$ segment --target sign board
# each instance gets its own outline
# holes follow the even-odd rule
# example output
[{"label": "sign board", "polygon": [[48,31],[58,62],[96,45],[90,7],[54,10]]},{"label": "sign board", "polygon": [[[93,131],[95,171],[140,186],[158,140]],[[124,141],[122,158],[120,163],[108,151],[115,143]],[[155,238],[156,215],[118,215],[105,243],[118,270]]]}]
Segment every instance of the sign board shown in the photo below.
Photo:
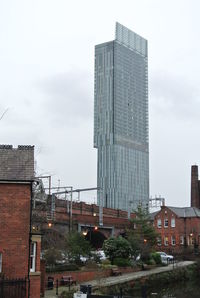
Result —
[{"label": "sign board", "polygon": [[82,292],[76,292],[78,293],[74,293],[74,298],[87,298],[87,294],[83,294]]}]

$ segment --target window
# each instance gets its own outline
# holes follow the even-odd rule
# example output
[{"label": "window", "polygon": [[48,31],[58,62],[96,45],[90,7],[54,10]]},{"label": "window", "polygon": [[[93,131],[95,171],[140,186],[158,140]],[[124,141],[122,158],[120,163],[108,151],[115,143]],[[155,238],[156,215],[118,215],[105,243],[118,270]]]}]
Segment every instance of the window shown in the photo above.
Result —
[{"label": "window", "polygon": [[165,218],[164,221],[164,227],[167,228],[168,226],[168,218]]},{"label": "window", "polygon": [[165,236],[164,239],[164,245],[167,246],[168,246],[168,237]]},{"label": "window", "polygon": [[174,247],[176,244],[176,240],[175,236],[171,236],[171,243]]},{"label": "window", "polygon": [[182,234],[180,237],[180,245],[184,245],[184,236]]},{"label": "window", "polygon": [[157,245],[160,246],[161,246],[162,242],[160,235],[158,238],[157,236]]},{"label": "window", "polygon": [[171,218],[171,227],[175,227],[175,218]]},{"label": "window", "polygon": [[31,244],[31,248],[30,261],[30,272],[35,272],[36,270],[36,242],[32,242]]},{"label": "window", "polygon": [[0,253],[0,274],[2,271],[2,253]]},{"label": "window", "polygon": [[162,224],[161,223],[161,219],[157,219],[157,227],[160,228],[161,228]]}]

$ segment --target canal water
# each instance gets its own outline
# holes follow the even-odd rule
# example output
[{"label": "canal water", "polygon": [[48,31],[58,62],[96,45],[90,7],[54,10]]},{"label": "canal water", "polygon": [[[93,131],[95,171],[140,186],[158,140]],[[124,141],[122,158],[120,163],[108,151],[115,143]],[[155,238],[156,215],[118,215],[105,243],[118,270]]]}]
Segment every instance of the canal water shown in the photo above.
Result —
[{"label": "canal water", "polygon": [[162,288],[156,287],[149,289],[144,288],[139,291],[135,292],[134,290],[130,292],[129,293],[130,296],[137,298],[169,298],[167,297],[174,298],[200,298],[200,280],[196,280],[192,282],[183,282],[177,283],[173,285],[169,285]]}]

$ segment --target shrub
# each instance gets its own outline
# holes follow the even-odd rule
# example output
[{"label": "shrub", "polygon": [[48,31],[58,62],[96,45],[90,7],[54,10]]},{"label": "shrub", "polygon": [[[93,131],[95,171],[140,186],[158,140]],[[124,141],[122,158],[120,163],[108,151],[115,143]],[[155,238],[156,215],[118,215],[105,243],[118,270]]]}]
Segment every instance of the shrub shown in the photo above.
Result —
[{"label": "shrub", "polygon": [[154,259],[152,258],[151,258],[145,263],[148,265],[155,265],[156,263]]},{"label": "shrub", "polygon": [[89,269],[97,269],[98,268],[98,264],[93,260],[88,260],[86,263],[85,267]]},{"label": "shrub", "polygon": [[63,291],[59,296],[59,298],[73,298],[74,297],[74,293],[77,291],[74,289],[69,290],[71,291]]},{"label": "shrub", "polygon": [[161,258],[160,254],[159,254],[155,252],[156,253],[152,253],[151,256],[151,257],[155,262],[157,264],[162,264]]},{"label": "shrub", "polygon": [[109,259],[106,259],[101,261],[102,265],[110,265],[111,263]]},{"label": "shrub", "polygon": [[75,264],[66,264],[62,265],[57,265],[53,267],[48,267],[46,268],[46,272],[56,272],[71,271],[75,271],[79,270],[79,266]]},{"label": "shrub", "polygon": [[130,260],[129,259],[121,258],[115,258],[113,262],[113,264],[118,266],[121,267],[127,267],[131,265],[130,262]]},{"label": "shrub", "polygon": [[129,258],[131,249],[130,243],[124,238],[120,236],[116,238],[112,237],[111,237],[107,240],[104,241],[103,248],[104,251],[106,256],[111,260],[111,262],[112,264],[114,259],[119,257],[122,258]]}]

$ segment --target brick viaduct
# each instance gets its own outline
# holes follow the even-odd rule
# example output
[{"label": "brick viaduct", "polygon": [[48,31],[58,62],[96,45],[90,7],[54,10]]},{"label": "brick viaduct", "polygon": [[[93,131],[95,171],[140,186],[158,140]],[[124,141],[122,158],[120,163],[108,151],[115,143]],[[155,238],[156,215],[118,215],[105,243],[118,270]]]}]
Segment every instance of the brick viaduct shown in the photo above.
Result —
[{"label": "brick viaduct", "polygon": [[[87,240],[89,240],[97,248],[101,247],[104,240],[111,236],[116,236],[124,234],[125,230],[129,225],[128,213],[126,211],[110,209],[111,208],[103,208],[103,225],[99,225],[99,207],[94,204],[89,205],[84,202],[73,202],[72,207],[72,217],[70,210],[70,202],[60,199],[55,199],[55,210],[52,214],[51,209],[51,196],[49,196],[46,204],[37,202],[36,207],[32,212],[33,216],[33,227],[36,229],[41,229],[43,234],[48,235],[47,239],[62,239],[70,230],[70,224],[73,231],[78,231],[84,234]],[[134,217],[134,213],[130,213],[130,218]]]}]

